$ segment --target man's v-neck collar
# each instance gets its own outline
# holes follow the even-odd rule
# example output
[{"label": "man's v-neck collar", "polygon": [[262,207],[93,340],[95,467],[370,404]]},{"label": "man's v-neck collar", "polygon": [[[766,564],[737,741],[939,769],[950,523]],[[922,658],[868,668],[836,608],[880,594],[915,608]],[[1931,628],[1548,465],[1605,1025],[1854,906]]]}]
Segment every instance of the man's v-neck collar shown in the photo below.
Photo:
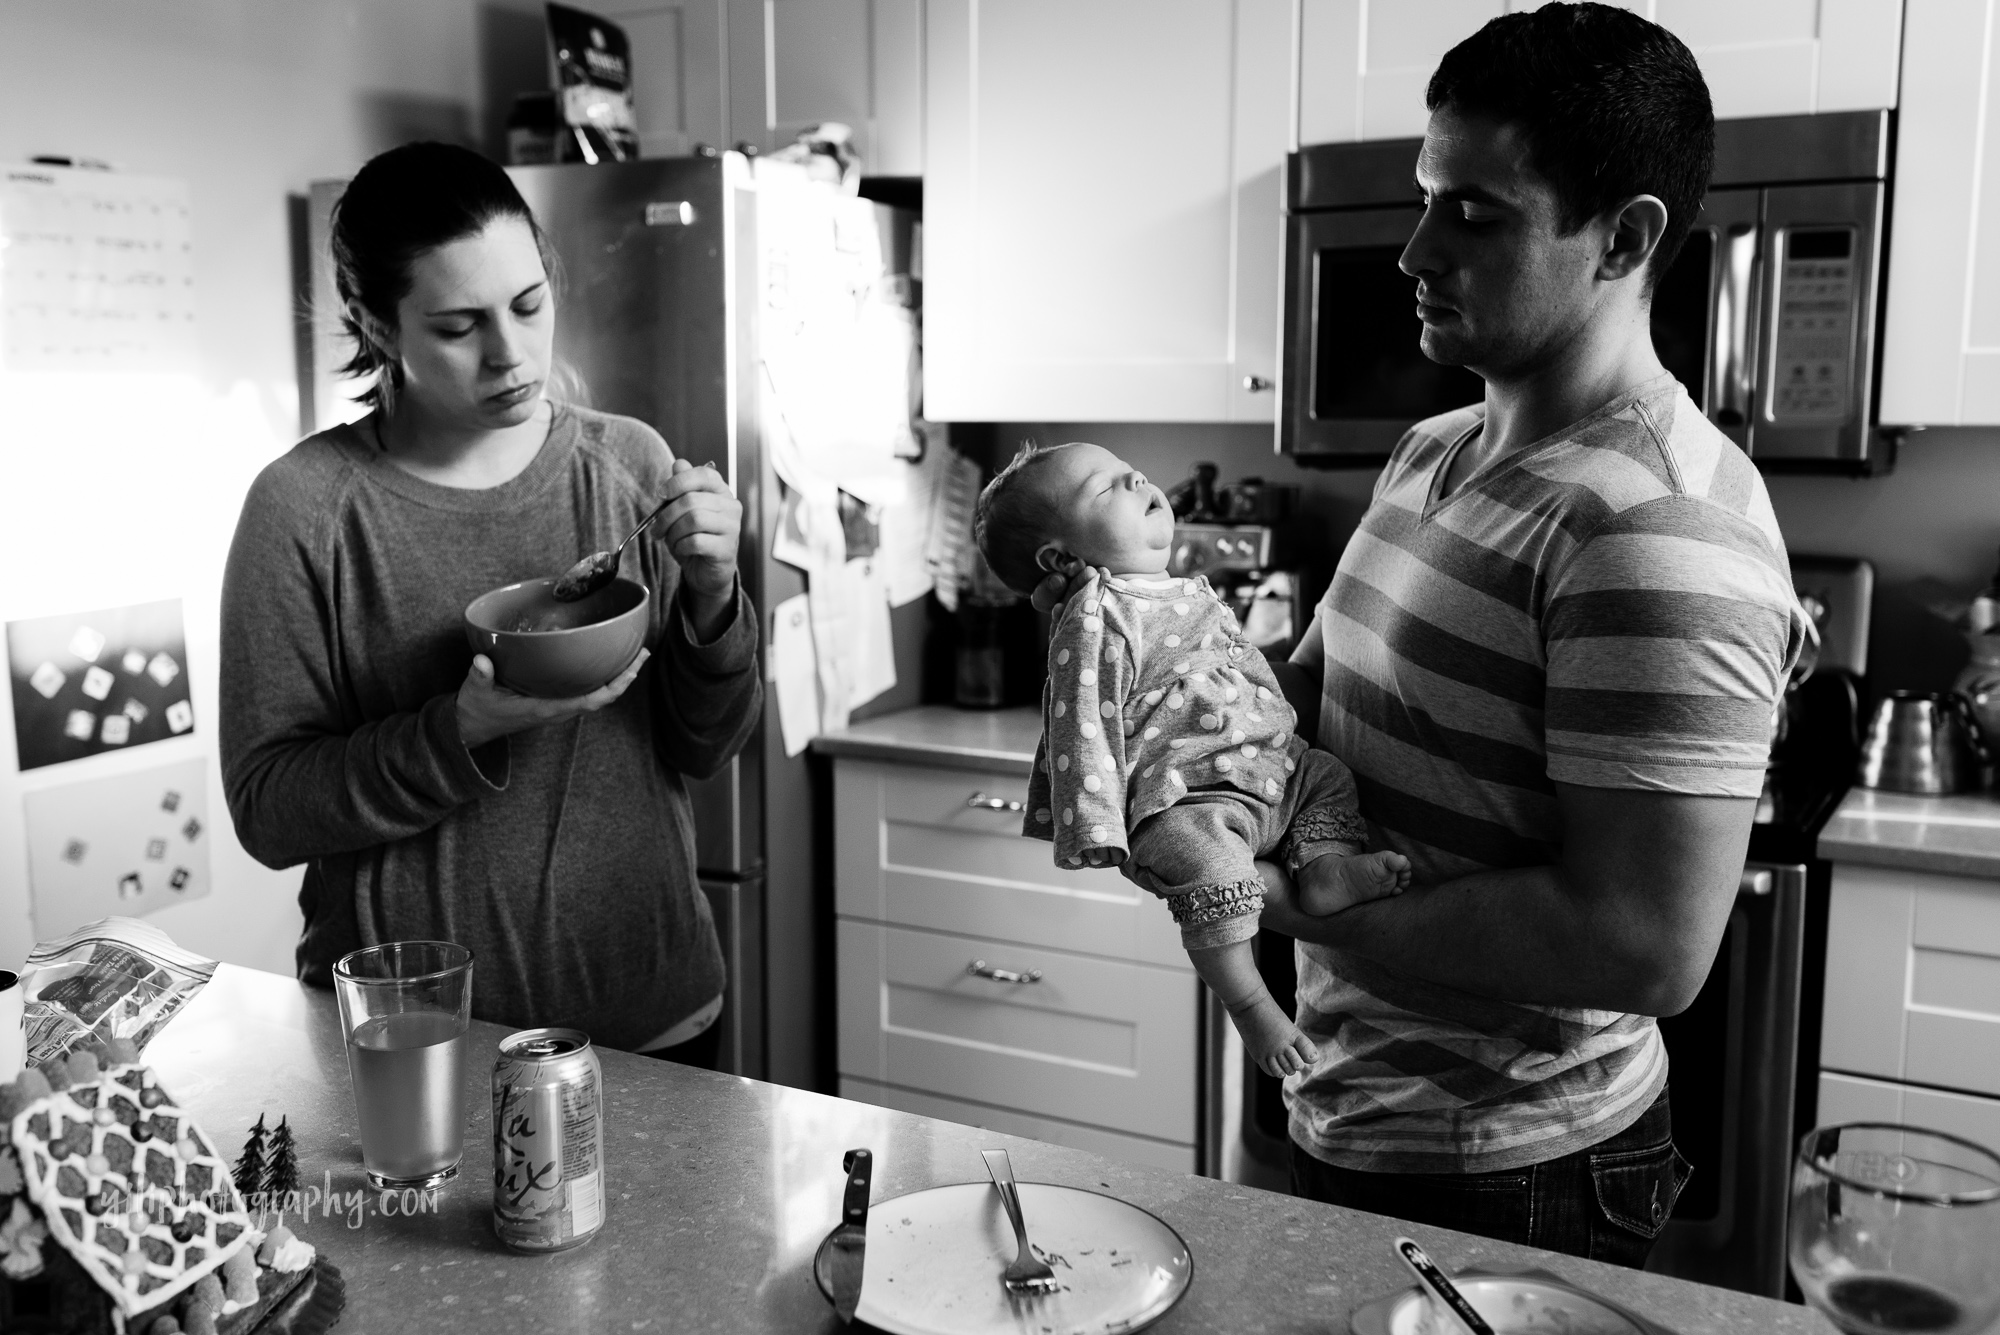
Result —
[{"label": "man's v-neck collar", "polygon": [[1476,405],[1477,418],[1446,446],[1426,488],[1426,500],[1418,522],[1428,522],[1460,498],[1544,452],[1571,439],[1598,422],[1615,416],[1656,392],[1673,380],[1672,372],[1665,372],[1619,395],[1590,414],[1483,465],[1467,477],[1449,496],[1439,495],[1457,455],[1483,430],[1487,420],[1485,404]]}]

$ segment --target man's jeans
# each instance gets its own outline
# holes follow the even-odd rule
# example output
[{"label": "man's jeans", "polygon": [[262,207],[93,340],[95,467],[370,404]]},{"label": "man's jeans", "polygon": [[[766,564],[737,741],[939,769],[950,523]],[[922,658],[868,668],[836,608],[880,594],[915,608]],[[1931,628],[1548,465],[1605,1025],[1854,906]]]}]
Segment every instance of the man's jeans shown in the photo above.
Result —
[{"label": "man's jeans", "polygon": [[1481,1174],[1407,1174],[1358,1171],[1329,1166],[1293,1144],[1291,1148],[1292,1192],[1302,1197],[1636,1268],[1642,1267],[1691,1170],[1672,1143],[1669,1098],[1664,1088],[1655,1103],[1622,1133],[1582,1151],[1519,1169]]}]

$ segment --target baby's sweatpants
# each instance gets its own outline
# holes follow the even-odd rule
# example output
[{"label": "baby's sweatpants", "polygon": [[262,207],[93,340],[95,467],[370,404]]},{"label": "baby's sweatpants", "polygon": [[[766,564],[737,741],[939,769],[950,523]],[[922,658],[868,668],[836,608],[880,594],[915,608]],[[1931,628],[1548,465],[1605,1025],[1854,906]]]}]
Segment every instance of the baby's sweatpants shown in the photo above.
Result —
[{"label": "baby's sweatpants", "polygon": [[1289,753],[1298,765],[1281,797],[1269,802],[1230,785],[1192,790],[1174,805],[1143,820],[1130,834],[1130,855],[1122,866],[1128,878],[1166,899],[1181,930],[1183,947],[1191,950],[1233,944],[1255,937],[1265,886],[1254,865],[1258,858],[1276,856],[1292,875],[1322,853],[1349,856],[1364,850],[1366,835],[1351,771],[1333,756],[1293,736]]}]

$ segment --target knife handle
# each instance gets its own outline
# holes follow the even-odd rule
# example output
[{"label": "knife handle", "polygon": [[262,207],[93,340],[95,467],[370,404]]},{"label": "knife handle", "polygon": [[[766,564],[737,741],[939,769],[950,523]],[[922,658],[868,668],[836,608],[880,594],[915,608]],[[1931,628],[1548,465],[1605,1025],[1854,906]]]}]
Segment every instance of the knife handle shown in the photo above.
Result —
[{"label": "knife handle", "polygon": [[849,1174],[843,1201],[842,1218],[844,1224],[865,1225],[869,1207],[872,1175],[872,1152],[864,1147],[845,1152],[842,1168]]}]

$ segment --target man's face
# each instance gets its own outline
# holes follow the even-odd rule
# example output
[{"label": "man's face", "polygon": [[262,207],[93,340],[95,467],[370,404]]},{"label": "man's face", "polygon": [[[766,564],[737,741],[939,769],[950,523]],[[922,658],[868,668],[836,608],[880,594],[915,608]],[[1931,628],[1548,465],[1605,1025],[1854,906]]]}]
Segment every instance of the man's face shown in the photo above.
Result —
[{"label": "man's face", "polygon": [[1434,362],[1465,367],[1492,381],[1531,374],[1568,344],[1589,318],[1601,294],[1594,279],[1601,256],[1601,228],[1593,221],[1569,237],[1558,234],[1559,207],[1553,187],[1531,166],[1527,142],[1515,126],[1479,117],[1463,117],[1446,108],[1432,114],[1416,169],[1416,182],[1425,199],[1425,214],[1400,259],[1401,270],[1416,278],[1422,350]]}]

